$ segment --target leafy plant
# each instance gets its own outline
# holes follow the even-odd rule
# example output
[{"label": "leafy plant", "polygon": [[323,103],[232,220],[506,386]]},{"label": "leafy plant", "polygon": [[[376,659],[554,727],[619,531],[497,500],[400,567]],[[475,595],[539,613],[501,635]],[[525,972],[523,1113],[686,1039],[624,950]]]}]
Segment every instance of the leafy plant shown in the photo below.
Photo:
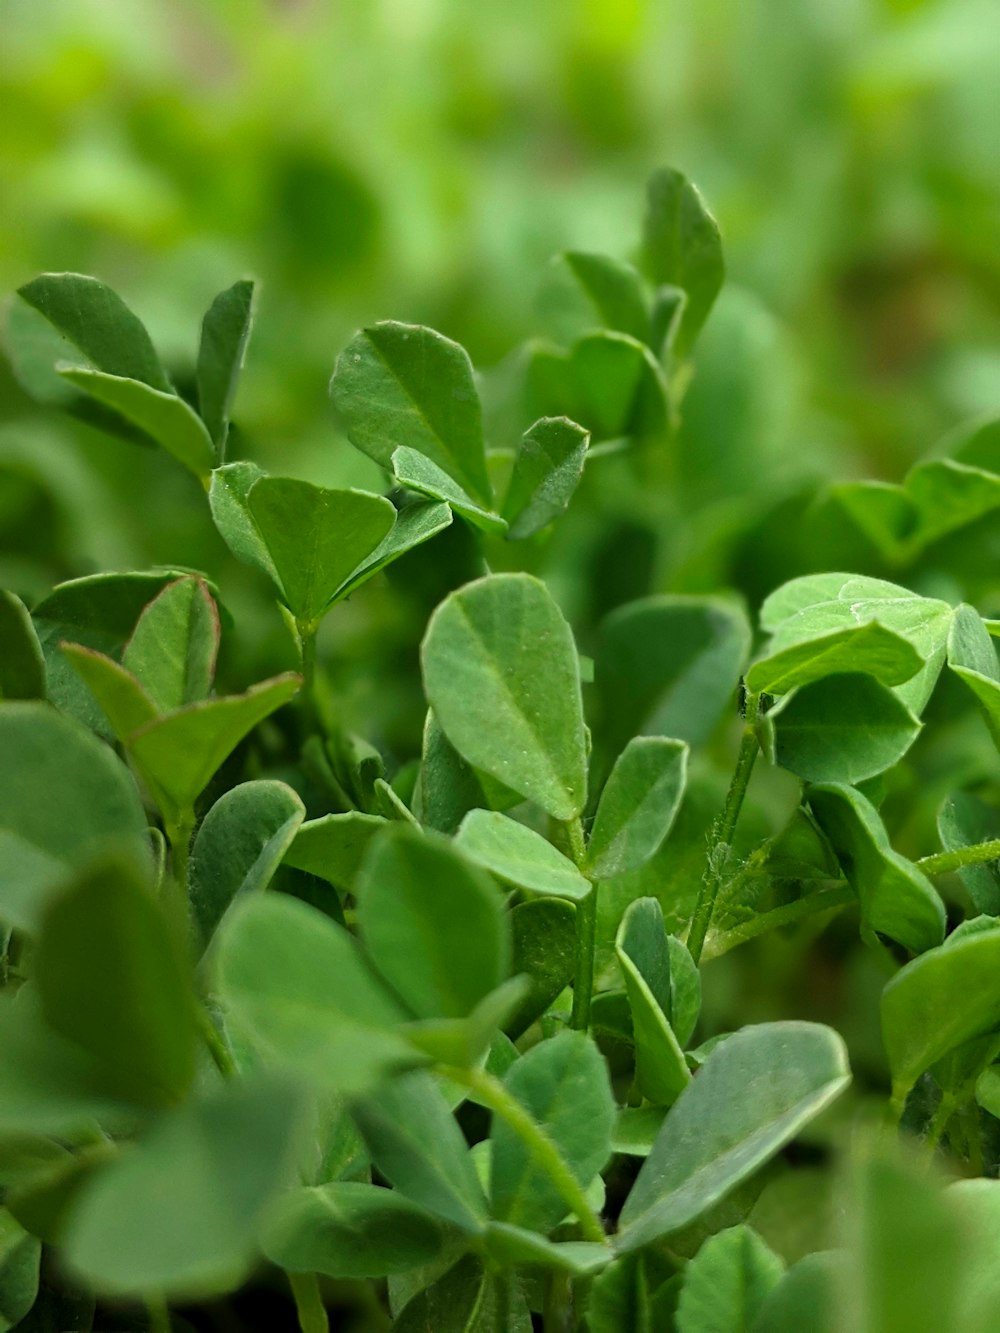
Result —
[{"label": "leafy plant", "polygon": [[[935,750],[979,708],[988,738],[1000,737],[1000,681],[991,620],[954,595],[955,572],[907,587],[867,573],[795,571],[762,602],[755,631],[743,602],[723,585],[572,607],[559,593],[559,529],[578,513],[602,536],[615,531],[615,507],[676,517],[694,502],[679,443],[698,337],[724,280],[720,231],[698,192],[678,171],[653,179],[637,264],[574,251],[559,261],[578,313],[566,341],[531,344],[507,393],[478,377],[462,347],[431,329],[388,321],[358,332],[336,362],[330,393],[346,435],[383,473],[385,493],[326,487],[227,457],[236,383],[251,328],[253,287],[241,281],[215,299],[203,321],[193,393],[176,388],[139,318],[104,284],[76,274],[46,274],[21,288],[9,331],[23,383],[40,398],[132,441],[158,444],[202,483],[203,520],[273,596],[295,666],[254,684],[226,654],[226,572],[174,568],[73,578],[30,606],[11,590],[0,599],[0,915],[4,988],[0,1001],[0,1320],[4,1327],[54,1328],[62,1298],[85,1292],[84,1328],[120,1301],[152,1330],[171,1327],[171,1306],[223,1297],[283,1272],[304,1333],[318,1333],[339,1293],[401,1330],[736,1329],[913,1327],[914,1294],[894,1273],[893,1235],[923,1209],[911,1239],[922,1264],[958,1217],[976,1261],[944,1282],[933,1310],[986,1333],[993,1308],[984,1237],[995,1224],[1000,1017],[996,802]],[[826,939],[875,969],[886,1066],[859,1070],[891,1119],[975,1178],[942,1190],[879,1141],[866,1147],[837,1113],[851,1080],[848,1046],[814,998],[719,1021],[726,956],[806,959]],[[420,626],[419,694],[406,674],[409,751],[355,735],[324,624],[346,623],[347,603],[384,569]],[[837,499],[874,530],[893,505],[920,510],[899,561],[987,513],[1000,482],[981,453],[918,468],[892,496],[858,487]],[[793,1143],[829,1177],[839,1159],[854,1176],[853,1231],[783,1247],[772,1199],[804,1176]],[[899,847],[894,807],[928,752],[946,779],[938,848]],[[762,777],[783,794],[766,809],[751,784]]]}]

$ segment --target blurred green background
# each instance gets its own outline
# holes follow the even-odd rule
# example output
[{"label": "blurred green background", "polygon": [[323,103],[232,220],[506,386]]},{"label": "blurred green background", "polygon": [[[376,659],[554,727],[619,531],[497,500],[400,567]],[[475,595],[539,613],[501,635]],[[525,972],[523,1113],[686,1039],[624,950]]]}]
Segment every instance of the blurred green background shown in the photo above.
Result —
[{"label": "blurred green background", "polygon": [[[1000,32],[994,0],[533,0],[114,0],[4,0],[0,91],[0,287],[8,293],[43,269],[90,271],[117,288],[146,322],[179,383],[191,369],[200,317],[214,293],[245,273],[261,279],[257,325],[235,414],[240,433],[231,451],[276,471],[334,484],[384,485],[377,471],[340,435],[325,391],[335,357],[357,325],[386,317],[425,323],[464,343],[479,368],[505,367],[517,344],[545,328],[536,308],[551,255],[568,248],[633,254],[649,172],[670,163],[696,181],[722,225],[730,278],[696,352],[696,378],[685,402],[681,454],[695,460],[689,504],[710,517],[609,601],[661,587],[698,589],[736,582],[752,600],[810,560],[775,547],[767,515],[799,511],[824,477],[896,479],[950,427],[997,406],[1000,365],[996,332],[1000,290]],[[34,598],[56,580],[102,568],[178,562],[221,573],[227,560],[193,484],[164,454],[129,447],[35,407],[0,366],[0,582]],[[237,602],[252,576],[232,570],[222,592]],[[272,606],[257,629],[281,639]],[[550,554],[558,584],[560,538]],[[741,507],[752,492],[755,521]]]}]

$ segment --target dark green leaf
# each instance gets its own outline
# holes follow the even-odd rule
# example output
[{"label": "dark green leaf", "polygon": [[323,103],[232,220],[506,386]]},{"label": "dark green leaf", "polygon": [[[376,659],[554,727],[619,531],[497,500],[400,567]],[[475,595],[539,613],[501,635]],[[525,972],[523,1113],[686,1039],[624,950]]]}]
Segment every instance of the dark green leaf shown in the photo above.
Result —
[{"label": "dark green leaf", "polygon": [[266,573],[280,589],[280,579],[266,544],[249,509],[248,499],[250,491],[256,483],[268,475],[257,465],[248,461],[241,461],[213,469],[208,494],[211,513],[216,527],[229,549],[237,559]]},{"label": "dark green leaf", "polygon": [[525,432],[518,449],[503,506],[503,515],[510,525],[509,539],[523,539],[542,529],[564,512],[582,475],[589,441],[589,433],[566,417],[542,418]]},{"label": "dark green leaf", "polygon": [[489,508],[492,498],[485,460],[481,409],[469,357],[459,345],[428,328],[386,321],[359,332],[339,357],[331,383],[332,400],[343,417],[353,444],[388,469],[397,446],[415,449],[443,469],[478,502]]},{"label": "dark green leaf", "polygon": [[577,1276],[586,1277],[598,1272],[612,1260],[613,1252],[609,1246],[587,1241],[552,1241],[533,1231],[502,1222],[490,1222],[483,1239],[487,1252],[494,1261],[506,1267],[540,1267]]},{"label": "dark green leaf", "polygon": [[404,487],[435,500],[448,503],[452,509],[473,524],[487,532],[504,533],[507,529],[506,521],[498,515],[478,504],[450,475],[424,454],[415,449],[401,446],[392,453],[391,467],[396,480]]},{"label": "dark green leaf", "polygon": [[0,699],[44,699],[46,694],[45,664],[43,654],[30,615],[21,600],[12,593],[0,589]]},{"label": "dark green leaf", "polygon": [[669,395],[662,371],[648,347],[625,333],[603,332],[587,334],[575,342],[571,350],[568,369],[572,386],[573,420],[577,419],[599,440],[613,439],[624,435],[661,436],[669,424]]},{"label": "dark green leaf", "polygon": [[792,645],[755,663],[746,674],[746,687],[750,692],[780,694],[834,674],[867,673],[888,687],[898,685],[912,678],[924,665],[924,661],[911,642],[874,621],[859,626],[838,630]]},{"label": "dark green leaf", "polygon": [[507,883],[530,892],[579,900],[587,896],[593,887],[569,859],[538,833],[501,813],[477,809],[466,815],[455,837],[455,842],[468,857]]},{"label": "dark green leaf", "polygon": [[780,1022],[747,1027],[727,1038],[712,1052],[670,1112],[622,1210],[616,1249],[627,1253],[690,1224],[765,1163],[807,1123],[844,1090],[850,1079],[843,1042],[833,1030],[812,1023]]},{"label": "dark green leaf", "polygon": [[[937,818],[938,831],[944,850],[951,851],[1000,838],[1000,812],[977,797],[963,792],[956,792],[943,803]],[[990,915],[1000,915],[1000,867],[996,862],[961,867],[958,874],[977,910]]]},{"label": "dark green leaf", "polygon": [[229,414],[243,362],[253,320],[254,286],[253,281],[241,280],[219,294],[213,301],[202,322],[196,370],[200,414],[207,427],[220,458],[224,451],[229,425]]},{"label": "dark green leaf", "polygon": [[680,1045],[671,1025],[671,962],[661,907],[655,898],[642,898],[631,904],[623,917],[616,943],[616,953],[625,981],[632,1017],[634,1042],[636,1050],[636,1078],[643,1095],[656,1105],[671,1106],[690,1081],[691,1076]]},{"label": "dark green leaf", "polygon": [[655,284],[668,284],[682,289],[688,295],[681,328],[676,340],[677,356],[687,356],[720,290],[725,272],[719,228],[695,186],[679,171],[668,168],[655,172],[648,185],[648,200],[643,239],[643,266]]},{"label": "dark green leaf", "polygon": [[23,931],[35,931],[47,904],[74,868],[115,847],[139,861],[148,862],[146,819],[133,780],[115,754],[80,724],[40,702],[13,701],[0,704],[0,919]]},{"label": "dark green leaf", "polygon": [[100,705],[104,716],[110,724],[113,734],[123,740],[141,727],[155,721],[159,715],[154,701],[132,673],[106,655],[76,644],[63,643],[62,653],[72,665]]},{"label": "dark green leaf", "polygon": [[771,1291],[761,1307],[751,1333],[839,1333],[842,1329],[843,1295],[853,1275],[847,1273],[847,1253],[835,1251],[821,1251],[806,1256],[791,1266]]},{"label": "dark green leaf", "polygon": [[402,823],[388,826],[372,844],[366,856],[357,888],[359,926],[367,949],[375,965],[418,1018],[463,1018],[508,975],[509,947],[502,895],[488,876],[455,851],[449,843]]},{"label": "dark green leaf", "polygon": [[928,879],[910,862],[892,849],[878,810],[860,793],[847,786],[831,784],[809,788],[809,801],[816,820],[835,850],[845,875],[859,897],[863,930],[884,934],[918,953],[940,944],[944,937],[945,913],[943,902]]},{"label": "dark green leaf", "polygon": [[282,782],[259,780],[238,785],[223,795],[211,808],[200,827],[190,852],[189,887],[192,914],[199,947],[204,950],[227,909],[239,897],[265,889],[282,861],[303,820],[306,809],[296,792]]},{"label": "dark green leaf", "polygon": [[948,665],[970,689],[980,705],[994,742],[1000,747],[1000,668],[990,635],[978,613],[970,606],[963,605],[956,610],[948,641]]},{"label": "dark green leaf", "polygon": [[188,577],[167,585],[145,608],[123,652],[122,665],[134,675],[161,713],[207,698],[212,688],[220,636],[219,612],[205,582],[198,577]]},{"label": "dark green leaf", "polygon": [[685,1270],[677,1313],[677,1333],[749,1333],[766,1298],[781,1278],[784,1267],[781,1260],[749,1226],[737,1226],[720,1232],[708,1239]]},{"label": "dark green leaf", "polygon": [[[414,807],[421,821],[426,827],[446,833],[455,833],[466,813],[477,808],[506,808],[517,803],[520,797],[484,774],[477,773],[461,756],[445,735],[433,712],[429,709],[424,729],[421,767]],[[499,799],[490,800],[491,794]]]},{"label": "dark green leaf", "polygon": [[[393,1324],[394,1333],[470,1333],[497,1333],[499,1316],[495,1280],[485,1271],[478,1257],[468,1255],[430,1286],[425,1288],[407,1302]],[[508,1319],[504,1326],[508,1333],[532,1333],[531,1314],[517,1285],[512,1288],[508,1311]],[[508,1275],[498,1275],[496,1282],[509,1282]]]},{"label": "dark green leaf", "polygon": [[[607,1163],[610,1156],[614,1106],[606,1065],[595,1044],[582,1033],[566,1031],[533,1047],[513,1065],[503,1080],[508,1092],[516,1098],[544,1130],[582,1187],[586,1188]],[[538,1167],[522,1139],[499,1117],[494,1115],[491,1133],[492,1157],[492,1210],[497,1219],[545,1234],[565,1216],[566,1203],[545,1172]]]},{"label": "dark green leaf", "polygon": [[542,583],[526,574],[493,575],[467,585],[445,599],[432,616],[421,650],[425,689],[436,716],[449,740],[467,761],[538,804],[556,819],[568,820],[581,813],[586,795],[586,751],[577,653],[569,626]]},{"label": "dark green leaf", "polygon": [[639,273],[633,267],[602,254],[571,251],[562,256],[563,261],[589,300],[600,323],[606,328],[626,333],[640,340],[648,341],[650,333],[650,319]]},{"label": "dark green leaf", "polygon": [[379,545],[359,565],[338,590],[335,600],[340,600],[388,565],[438,534],[452,523],[452,512],[449,504],[432,502],[414,502],[399,510],[393,527]]},{"label": "dark green leaf", "polygon": [[635,737],[618,757],[601,795],[587,849],[587,872],[594,879],[613,877],[637,868],[655,854],[668,834],[679,806],[686,780],[688,747],[685,742],[659,737]]},{"label": "dark green leaf", "polygon": [[516,1038],[523,1034],[569,984],[574,977],[576,954],[576,908],[571,901],[550,898],[520,903],[509,913],[512,948],[511,971],[514,975],[527,975],[532,988],[504,1026],[509,1037]]},{"label": "dark green leaf", "polygon": [[38,1293],[41,1244],[39,1240],[25,1231],[7,1209],[0,1209],[0,1333],[8,1333],[28,1314],[35,1302]]},{"label": "dark green leaf", "polygon": [[327,880],[344,891],[354,892],[362,863],[370,842],[388,824],[384,817],[350,811],[340,814],[326,815],[302,824],[284,857],[287,864]]}]

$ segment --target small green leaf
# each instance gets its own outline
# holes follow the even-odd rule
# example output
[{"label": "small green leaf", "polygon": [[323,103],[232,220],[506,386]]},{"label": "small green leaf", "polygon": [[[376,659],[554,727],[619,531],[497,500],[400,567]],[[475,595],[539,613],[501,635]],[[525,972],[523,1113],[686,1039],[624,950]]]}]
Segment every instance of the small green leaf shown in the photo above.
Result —
[{"label": "small green leaf", "polygon": [[41,1242],[22,1228],[7,1209],[0,1209],[0,1333],[6,1333],[20,1324],[34,1306],[38,1294],[41,1251]]},{"label": "small green leaf", "polygon": [[[945,800],[937,816],[937,828],[945,851],[952,851],[1000,838],[1000,811],[973,795],[963,792],[956,792]],[[1000,865],[996,862],[964,866],[957,872],[978,912],[990,915],[1000,915]]]},{"label": "small green leaf", "polygon": [[[606,1064],[595,1044],[582,1033],[566,1031],[533,1047],[513,1065],[503,1080],[507,1091],[517,1099],[544,1130],[582,1187],[586,1188],[610,1158],[614,1107]],[[494,1115],[491,1132],[492,1158],[492,1213],[497,1219],[545,1234],[554,1228],[566,1213],[566,1203],[545,1172],[536,1163],[522,1139],[500,1118]]]},{"label": "small green leaf", "polygon": [[571,347],[568,369],[573,391],[573,419],[577,419],[599,440],[613,439],[624,435],[659,436],[669,425],[669,393],[661,369],[648,347],[624,333],[602,331],[582,336]]},{"label": "small green leaf", "polygon": [[650,1153],[662,1126],[665,1116],[665,1108],[657,1106],[623,1107],[617,1114],[612,1140],[613,1152],[636,1157],[647,1157]]},{"label": "small green leaf", "polygon": [[502,1030],[523,1002],[530,988],[529,979],[523,975],[509,978],[483,998],[466,1018],[435,1018],[422,1020],[409,1024],[406,1029],[406,1037],[418,1050],[427,1054],[440,1063],[466,1068],[476,1065],[497,1041],[503,1039]]},{"label": "small green leaf", "polygon": [[161,713],[207,698],[213,683],[221,629],[218,610],[205,582],[197,577],[188,577],[167,585],[144,610],[123,652],[122,665],[133,674]]},{"label": "small green leaf", "polygon": [[83,726],[40,701],[11,701],[0,704],[0,920],[30,934],[38,928],[45,907],[73,870],[116,847],[140,862],[148,862],[147,821],[133,780],[115,754]]},{"label": "small green leaf", "polygon": [[257,568],[269,576],[280,589],[280,579],[266,544],[249,509],[248,499],[250,491],[256,483],[268,475],[257,465],[248,461],[241,461],[213,469],[208,493],[210,509],[216,528],[234,556],[243,563]]},{"label": "small green leaf", "polygon": [[220,458],[224,452],[229,426],[229,415],[253,322],[254,286],[253,281],[241,280],[219,294],[213,301],[202,322],[196,369],[199,409]]},{"label": "small green leaf", "polygon": [[355,811],[333,814],[308,821],[301,826],[285,855],[285,863],[324,879],[346,892],[354,892],[363,860],[370,842],[388,824],[384,817]]},{"label": "small green leaf", "polygon": [[[497,1333],[500,1318],[496,1286],[509,1281],[508,1275],[491,1276],[484,1268],[479,1258],[470,1253],[430,1285],[421,1290],[408,1301],[393,1323],[394,1333],[493,1333]],[[504,1326],[508,1333],[530,1333],[533,1327],[530,1312],[518,1285],[514,1285],[506,1304],[507,1320]]]},{"label": "small green leaf", "polygon": [[911,642],[874,621],[859,626],[838,630],[790,646],[755,663],[746,674],[746,687],[751,692],[781,694],[833,674],[867,673],[886,686],[896,686],[910,679],[924,667],[924,661]]},{"label": "small green leaf", "polygon": [[749,1333],[766,1298],[780,1280],[784,1270],[782,1261],[749,1226],[740,1225],[717,1233],[706,1241],[686,1269],[677,1312],[677,1333]]},{"label": "small green leaf", "polygon": [[402,445],[423,454],[450,476],[479,503],[488,508],[492,499],[485,458],[481,409],[469,357],[459,345],[428,328],[386,321],[359,332],[339,357],[331,383],[332,399],[345,421],[349,437],[356,447],[389,470],[394,450]]},{"label": "small green leaf", "polygon": [[432,710],[428,710],[424,729],[421,767],[414,807],[422,823],[427,827],[445,833],[454,833],[467,813],[476,808],[506,808],[519,802],[519,797],[484,774],[478,773],[461,756],[445,735]]},{"label": "small green leaf", "polygon": [[990,634],[978,613],[971,606],[963,605],[956,610],[948,641],[948,665],[971,690],[980,706],[995,744],[1000,748],[1000,667]]},{"label": "small green leaf", "polygon": [[1000,1024],[1000,930],[987,930],[928,951],[905,966],[886,986],[881,999],[882,1029],[896,1096],[902,1098],[923,1072],[961,1044],[994,1031]]},{"label": "small green leaf", "polygon": [[616,941],[616,953],[625,981],[632,1016],[636,1059],[636,1078],[643,1095],[654,1104],[668,1106],[673,1104],[690,1081],[691,1074],[670,1021],[671,1003],[671,961],[660,903],[655,898],[641,898],[631,904],[623,917]]},{"label": "small green leaf", "polygon": [[640,340],[648,341],[650,333],[650,319],[639,273],[630,265],[601,254],[572,251],[561,256],[563,261],[589,300],[601,324],[606,328],[626,333]]},{"label": "small green leaf", "polygon": [[530,892],[579,900],[590,894],[592,886],[569,859],[538,833],[501,813],[477,809],[466,814],[455,837],[456,845],[471,859],[507,883]]},{"label": "small green leaf", "polygon": [[449,504],[419,501],[408,504],[397,512],[394,526],[382,541],[358,566],[338,589],[335,600],[341,600],[385,567],[443,531],[452,523],[452,512]]},{"label": "small green leaf", "polygon": [[780,1022],[747,1027],[730,1036],[711,1053],[669,1113],[622,1210],[616,1249],[623,1253],[635,1250],[692,1223],[779,1151],[798,1131],[844,1090],[850,1079],[843,1040],[832,1029],[805,1022]]},{"label": "small green leaf", "polygon": [[17,295],[36,309],[96,367],[109,375],[143,382],[155,390],[171,392],[171,387],[144,326],[116,293],[93,277],[72,273],[46,273],[20,288]]},{"label": "small green leaf", "polygon": [[112,410],[152,438],[181,463],[206,483],[216,460],[213,444],[204,424],[192,408],[171,390],[159,390],[140,380],[115,376],[102,371],[69,366],[58,366],[59,374],[72,385]]},{"label": "small green leaf", "polygon": [[226,1291],[244,1281],[257,1255],[256,1233],[266,1208],[290,1175],[297,1106],[294,1091],[282,1085],[232,1083],[208,1099],[193,1101],[157,1121],[138,1144],[98,1174],[86,1188],[71,1216],[64,1251],[70,1268],[100,1292],[117,1295],[193,1298]]},{"label": "small green leaf", "polygon": [[994,472],[951,459],[942,458],[920,463],[910,470],[905,481],[905,489],[920,517],[920,524],[916,535],[921,547],[928,545],[947,533],[971,524],[1000,507],[1000,478]]},{"label": "small green leaf", "polygon": [[635,737],[618,757],[602,793],[587,849],[587,870],[593,879],[609,878],[636,869],[655,855],[668,834],[680,804],[686,781],[688,747],[685,742],[661,737]]},{"label": "small green leaf", "polygon": [[469,1233],[479,1231],[487,1219],[487,1204],[463,1136],[440,1089],[429,1075],[418,1072],[395,1079],[376,1094],[356,1102],[351,1109],[377,1168],[404,1197]]},{"label": "small green leaf", "polygon": [[249,492],[246,505],[275,569],[284,602],[297,620],[308,623],[319,619],[342,584],[351,576],[357,567],[375,551],[395,523],[395,510],[388,500],[370,493],[353,490],[329,490],[289,478],[265,477],[256,480]]},{"label": "small green leaf", "polygon": [[842,1333],[843,1296],[854,1276],[850,1269],[849,1256],[845,1251],[830,1251],[811,1253],[791,1266],[772,1289],[762,1304],[750,1333]]},{"label": "small green leaf", "polygon": [[300,1188],[284,1194],[269,1215],[262,1237],[262,1250],[271,1261],[290,1272],[313,1273],[340,1279],[376,1279],[432,1262],[444,1247],[444,1229],[434,1217],[393,1191],[360,1182],[335,1182],[319,1186]]},{"label": "small green leaf", "polygon": [[445,734],[465,760],[538,804],[556,819],[569,820],[581,812],[586,796],[586,751],[577,653],[569,626],[543,584],[526,574],[493,575],[467,585],[448,596],[431,617],[421,650],[426,695]]},{"label": "small green leaf", "polygon": [[549,524],[565,511],[582,475],[589,442],[589,433],[566,417],[548,417],[538,421],[525,432],[518,449],[503,506],[503,515],[509,524],[508,538],[518,540],[529,537]]},{"label": "small green leaf", "polygon": [[658,595],[631,602],[611,613],[601,624],[595,661],[595,681],[602,705],[601,739],[612,754],[616,755],[635,734],[672,736],[696,745],[707,740],[727,705],[731,705],[751,644],[751,627],[741,608],[720,598]]},{"label": "small green leaf", "polygon": [[893,850],[878,811],[861,793],[845,785],[830,784],[810,787],[808,797],[815,818],[836,852],[844,873],[861,902],[862,930],[883,934],[918,953],[942,943],[946,921],[944,905],[931,883],[911,862]]},{"label": "small green leaf", "polygon": [[397,1031],[406,1015],[368,968],[353,937],[319,911],[285,895],[261,894],[245,898],[229,912],[216,933],[211,956],[216,989],[228,1024],[276,1064],[299,1070],[317,1083],[350,1095],[363,1094],[392,1073],[422,1063],[422,1059]]},{"label": "small green leaf", "polygon": [[132,673],[104,654],[77,644],[63,643],[62,652],[78,673],[100,706],[115,735],[122,740],[159,716],[156,704]]},{"label": "small green leaf", "polygon": [[0,589],[0,642],[3,646],[0,655],[0,699],[44,699],[46,695],[45,661],[31,617],[21,600],[12,593]]},{"label": "small green leaf", "polygon": [[511,948],[511,974],[528,976],[532,987],[503,1027],[510,1038],[518,1038],[543,1014],[574,978],[576,957],[576,911],[574,903],[563,899],[544,898],[515,905],[510,914]]},{"label": "small green leaf", "polygon": [[722,286],[725,271],[719,227],[696,188],[679,170],[667,168],[658,171],[650,178],[643,241],[643,267],[655,284],[668,284],[682,289],[688,296],[681,327],[676,340],[677,356],[687,356]]},{"label": "small green leaf", "polygon": [[505,1267],[540,1267],[556,1272],[564,1272],[576,1277],[589,1277],[600,1271],[613,1259],[613,1252],[609,1246],[594,1242],[578,1241],[551,1241],[534,1231],[501,1222],[490,1222],[483,1238],[487,1253],[497,1263]]},{"label": "small green leaf", "polygon": [[188,1091],[195,1073],[196,1028],[190,975],[180,942],[162,910],[133,872],[122,866],[107,863],[82,876],[48,908],[37,944],[34,970],[45,1018],[54,1031],[81,1046],[94,1061],[109,1092],[116,1097],[154,1106],[176,1102]]},{"label": "small green leaf", "polygon": [[787,694],[764,716],[763,725],[767,746],[776,763],[810,782],[855,785],[889,769],[903,757],[919,735],[922,724],[896,694],[869,675],[846,674],[826,677]]},{"label": "small green leaf", "polygon": [[375,839],[366,855],[357,888],[359,925],[368,953],[385,978],[418,1018],[463,1018],[507,976],[509,948],[502,895],[488,876],[456,852],[446,840],[423,834],[408,824],[391,824]]},{"label": "small green leaf", "polygon": [[304,818],[305,808],[298,794],[282,782],[260,780],[243,783],[226,792],[210,809],[198,831],[191,849],[188,872],[191,909],[199,947],[204,950],[227,909],[237,898],[265,889],[282,861]]},{"label": "small green leaf", "polygon": [[503,534],[507,529],[506,521],[498,515],[478,504],[441,468],[432,460],[417,450],[400,445],[392,454],[391,467],[396,480],[403,486],[438,501],[447,502],[454,511],[484,531]]},{"label": "small green leaf", "polygon": [[254,686],[243,694],[200,701],[151,721],[127,737],[126,743],[130,756],[149,786],[162,810],[171,817],[190,808],[220,766],[240,741],[261,721],[293,697],[302,682],[298,675],[287,673]]}]

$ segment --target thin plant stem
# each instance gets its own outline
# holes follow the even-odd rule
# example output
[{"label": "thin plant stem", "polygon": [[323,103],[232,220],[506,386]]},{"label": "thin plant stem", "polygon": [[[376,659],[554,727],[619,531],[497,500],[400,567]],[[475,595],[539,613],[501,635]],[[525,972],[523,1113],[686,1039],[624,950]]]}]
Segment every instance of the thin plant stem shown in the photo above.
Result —
[{"label": "thin plant stem", "polygon": [[[595,966],[597,901],[598,885],[594,880],[588,894],[576,904],[576,956],[571,1025],[574,1029],[585,1031],[589,1026]],[[566,847],[575,864],[581,868],[585,859],[586,849],[581,821],[578,817],[561,825]]]},{"label": "thin plant stem", "polygon": [[574,1320],[574,1296],[572,1279],[569,1274],[562,1272],[554,1272],[549,1275],[546,1287],[543,1315],[543,1333],[570,1333]]},{"label": "thin plant stem", "polygon": [[329,1321],[320,1293],[318,1280],[315,1274],[287,1273],[288,1278],[295,1303],[301,1333],[329,1333]]},{"label": "thin plant stem", "polygon": [[789,925],[827,911],[832,911],[857,901],[852,888],[845,886],[809,895],[793,902],[760,914],[732,929],[715,935],[702,954],[705,960],[717,958],[751,939],[775,929]]},{"label": "thin plant stem", "polygon": [[194,830],[195,820],[193,811],[181,811],[176,821],[167,825],[166,831],[171,850],[171,867],[174,881],[180,901],[186,912],[188,903],[189,887],[189,853]]},{"label": "thin plant stem", "polygon": [[295,628],[300,654],[300,666],[303,679],[302,700],[310,726],[316,725],[319,718],[319,712],[316,688],[316,647],[318,622],[295,620]]},{"label": "thin plant stem", "polygon": [[480,1069],[443,1066],[440,1071],[443,1076],[474,1093],[481,1102],[508,1124],[525,1146],[536,1164],[550,1180],[569,1210],[575,1215],[586,1240],[601,1243],[607,1241],[603,1225],[589,1204],[583,1188],[543,1127],[538,1124],[520,1102],[493,1076]]},{"label": "thin plant stem", "polygon": [[950,1121],[956,1110],[956,1102],[953,1096],[946,1093],[942,1096],[930,1123],[928,1129],[925,1142],[929,1154],[933,1155]]},{"label": "thin plant stem", "polygon": [[720,851],[730,845],[759,749],[755,726],[759,707],[760,695],[748,694],[746,702],[745,723],[736,764],[723,809],[712,828],[711,839],[710,860],[700,888],[687,939],[687,947],[694,961],[699,962],[711,922],[722,880]]},{"label": "thin plant stem", "polygon": [[215,1025],[210,1015],[202,1005],[198,1004],[196,1008],[196,1021],[207,1048],[218,1071],[226,1080],[236,1077],[238,1072],[234,1061],[225,1041]]},{"label": "thin plant stem", "polygon": [[149,1333],[171,1333],[172,1326],[167,1303],[159,1299],[148,1299],[146,1303]]},{"label": "thin plant stem", "polygon": [[927,876],[934,876],[954,872],[966,866],[981,864],[1000,859],[1000,838],[985,842],[927,856],[918,860],[913,864]]}]

